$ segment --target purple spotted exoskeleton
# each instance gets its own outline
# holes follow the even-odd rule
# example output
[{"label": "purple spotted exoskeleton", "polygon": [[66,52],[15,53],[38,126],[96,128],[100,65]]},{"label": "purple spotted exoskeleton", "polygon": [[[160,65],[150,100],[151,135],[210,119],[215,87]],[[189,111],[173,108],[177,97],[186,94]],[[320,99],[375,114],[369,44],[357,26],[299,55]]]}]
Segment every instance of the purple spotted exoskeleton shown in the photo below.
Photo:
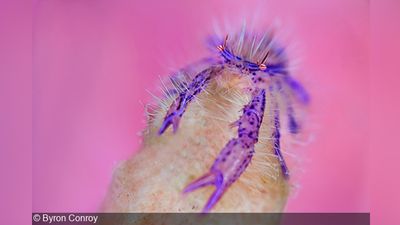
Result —
[{"label": "purple spotted exoskeleton", "polygon": [[[280,108],[285,108],[289,133],[298,133],[300,127],[294,116],[293,100],[303,104],[309,103],[309,96],[302,86],[289,74],[288,63],[284,48],[276,45],[271,32],[267,32],[263,35],[243,31],[237,34],[210,38],[209,43],[216,53],[216,57],[205,60],[206,65],[193,79],[189,84],[182,82],[174,86],[180,86],[178,95],[170,107],[159,130],[159,135],[163,134],[171,124],[174,132],[178,129],[179,123],[187,107],[196,96],[207,87],[209,82],[227,71],[249,78],[250,84],[248,88],[251,94],[251,100],[243,107],[241,117],[231,125],[237,128],[237,136],[227,143],[207,173],[190,184],[182,191],[186,193],[213,184],[216,188],[204,207],[203,212],[209,212],[222,196],[229,186],[235,182],[246,169],[253,157],[255,144],[258,142],[259,132],[264,116],[266,101],[271,101],[273,131],[270,137],[273,141],[273,151],[279,162],[284,178],[289,178],[289,171],[280,149],[281,134],[280,129]],[[277,96],[284,100],[278,101]],[[282,101],[285,106],[280,106]]]}]

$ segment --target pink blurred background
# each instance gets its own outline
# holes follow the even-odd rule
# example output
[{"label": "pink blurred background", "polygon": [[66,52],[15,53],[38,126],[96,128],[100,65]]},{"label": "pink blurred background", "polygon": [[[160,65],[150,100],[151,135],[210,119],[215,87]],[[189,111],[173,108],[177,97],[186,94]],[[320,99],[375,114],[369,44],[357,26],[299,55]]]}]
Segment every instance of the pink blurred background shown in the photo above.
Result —
[{"label": "pink blurred background", "polygon": [[64,211],[96,211],[105,194],[115,166],[120,160],[127,159],[140,145],[140,138],[136,135],[144,126],[144,113],[141,103],[151,99],[145,89],[154,89],[159,75],[166,75],[174,68],[178,68],[204,56],[207,52],[203,45],[203,38],[211,29],[214,21],[250,15],[257,8],[264,20],[279,19],[282,28],[289,33],[289,39],[299,46],[301,61],[298,67],[298,77],[310,91],[312,95],[311,117],[315,139],[305,148],[297,152],[304,159],[302,175],[298,178],[300,187],[289,200],[287,212],[369,212],[367,163],[368,155],[368,117],[369,7],[367,1],[323,1],[313,0],[300,3],[294,1],[167,1],[101,1],[76,0],[72,1],[37,1],[33,2],[33,172],[32,177],[33,211],[59,212]]}]

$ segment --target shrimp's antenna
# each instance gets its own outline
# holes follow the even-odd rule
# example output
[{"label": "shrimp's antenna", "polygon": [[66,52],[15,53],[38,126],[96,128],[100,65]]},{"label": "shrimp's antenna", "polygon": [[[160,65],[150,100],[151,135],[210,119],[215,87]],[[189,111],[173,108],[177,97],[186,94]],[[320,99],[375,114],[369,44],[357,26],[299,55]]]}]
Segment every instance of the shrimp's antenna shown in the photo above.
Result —
[{"label": "shrimp's antenna", "polygon": [[227,34],[224,41],[223,47],[225,48],[227,43],[228,38],[228,34]]},{"label": "shrimp's antenna", "polygon": [[259,65],[259,69],[261,70],[265,70],[267,67],[264,62],[265,62],[269,54],[269,50],[264,57]]},{"label": "shrimp's antenna", "polygon": [[265,64],[264,63],[266,60],[269,54],[269,51],[268,51],[261,62],[261,64]]}]

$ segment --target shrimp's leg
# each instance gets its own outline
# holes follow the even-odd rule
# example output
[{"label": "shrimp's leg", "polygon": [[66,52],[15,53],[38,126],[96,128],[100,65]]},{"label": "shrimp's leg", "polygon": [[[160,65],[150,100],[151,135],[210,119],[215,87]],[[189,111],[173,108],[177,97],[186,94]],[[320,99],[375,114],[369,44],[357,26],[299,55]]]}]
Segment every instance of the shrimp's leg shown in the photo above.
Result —
[{"label": "shrimp's leg", "polygon": [[173,102],[167,112],[163,122],[158,132],[159,135],[163,134],[166,129],[172,124],[174,133],[178,128],[180,120],[186,109],[188,105],[198,93],[200,93],[207,85],[212,77],[221,70],[219,67],[211,67],[204,70],[196,75],[192,82],[187,86],[186,90],[182,91],[179,95]]},{"label": "shrimp's leg", "polygon": [[288,114],[288,118],[289,122],[288,123],[288,127],[289,131],[293,134],[297,134],[298,133],[300,128],[299,125],[296,120],[294,116],[294,111],[292,106],[290,104],[287,108]]},{"label": "shrimp's leg", "polygon": [[285,178],[289,178],[289,171],[283,156],[280,149],[280,127],[279,114],[279,110],[277,104],[275,104],[275,108],[273,114],[274,114],[273,127],[272,137],[274,141],[274,153],[277,157],[283,174]]},{"label": "shrimp's leg", "polygon": [[209,212],[219,200],[230,185],[236,181],[245,170],[249,164],[254,154],[254,146],[258,141],[259,130],[262,123],[265,108],[266,94],[264,89],[256,89],[252,94],[252,99],[243,109],[243,113],[239,119],[233,124],[238,126],[238,137],[231,139],[222,150],[210,169],[208,173],[190,184],[184,189],[184,194],[209,185],[214,185],[216,188],[213,194],[211,195],[203,209],[203,212]]},{"label": "shrimp's leg", "polygon": [[286,91],[282,86],[281,81],[277,81],[276,84],[276,89],[283,98],[284,106],[286,107],[286,111],[288,119],[288,130],[291,132],[289,133],[295,134],[299,132],[300,127],[295,118],[295,113],[293,108],[292,101]]},{"label": "shrimp's leg", "polygon": [[308,93],[302,85],[296,80],[292,77],[288,75],[287,74],[284,78],[285,83],[288,85],[293,92],[297,99],[303,104],[308,104],[310,101],[310,97]]}]

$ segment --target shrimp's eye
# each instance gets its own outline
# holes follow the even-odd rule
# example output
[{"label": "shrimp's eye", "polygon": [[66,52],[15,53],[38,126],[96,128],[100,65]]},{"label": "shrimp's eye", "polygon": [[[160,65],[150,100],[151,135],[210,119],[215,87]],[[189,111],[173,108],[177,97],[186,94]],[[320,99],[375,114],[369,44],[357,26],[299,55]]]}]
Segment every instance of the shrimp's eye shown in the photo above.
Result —
[{"label": "shrimp's eye", "polygon": [[221,45],[217,46],[217,49],[221,51],[223,51],[225,48],[227,44],[228,36],[229,35],[226,35],[224,41],[225,42]]},{"label": "shrimp's eye", "polygon": [[264,70],[268,67],[263,63],[259,65],[259,69],[262,70]]}]

